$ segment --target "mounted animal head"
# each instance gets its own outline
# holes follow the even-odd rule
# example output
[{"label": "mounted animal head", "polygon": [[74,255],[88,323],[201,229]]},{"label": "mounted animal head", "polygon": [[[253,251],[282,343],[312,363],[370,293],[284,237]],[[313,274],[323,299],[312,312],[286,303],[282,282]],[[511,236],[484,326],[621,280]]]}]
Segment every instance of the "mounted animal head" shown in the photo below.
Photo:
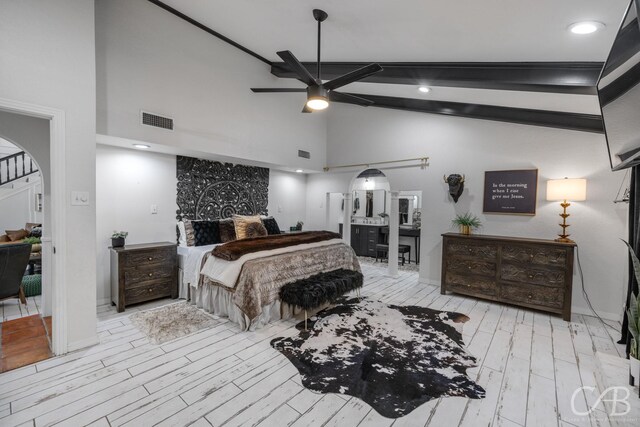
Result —
[{"label": "mounted animal head", "polygon": [[449,187],[449,194],[453,199],[456,204],[462,193],[464,189],[465,176],[457,174],[452,174],[447,177],[443,176],[445,182]]}]

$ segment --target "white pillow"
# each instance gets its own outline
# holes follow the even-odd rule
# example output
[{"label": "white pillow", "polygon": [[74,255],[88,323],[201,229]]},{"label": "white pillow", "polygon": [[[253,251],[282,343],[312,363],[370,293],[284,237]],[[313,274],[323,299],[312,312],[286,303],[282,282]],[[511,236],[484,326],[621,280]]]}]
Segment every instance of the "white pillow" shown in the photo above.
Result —
[{"label": "white pillow", "polygon": [[177,224],[179,232],[179,238],[178,242],[180,246],[187,247],[186,229],[183,221],[179,221]]}]

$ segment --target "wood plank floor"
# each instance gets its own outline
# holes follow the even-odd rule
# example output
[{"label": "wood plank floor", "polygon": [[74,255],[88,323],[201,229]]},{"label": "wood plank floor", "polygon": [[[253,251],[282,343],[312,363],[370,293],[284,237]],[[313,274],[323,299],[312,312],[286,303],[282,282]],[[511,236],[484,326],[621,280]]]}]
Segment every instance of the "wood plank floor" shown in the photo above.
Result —
[{"label": "wood plank floor", "polygon": [[[395,420],[383,418],[359,399],[335,394],[315,394],[303,388],[296,370],[282,355],[268,346],[272,337],[296,334],[292,321],[281,321],[255,332],[241,332],[237,326],[224,321],[213,327],[159,346],[152,344],[130,324],[127,316],[133,311],[168,303],[162,300],[118,315],[108,305],[99,309],[100,345],[0,375],[0,426],[90,425],[95,426],[322,426],[436,426],[607,426],[613,424],[604,411],[580,418],[572,413],[570,400],[574,390],[584,385],[595,386],[596,351],[618,355],[623,352],[610,336],[617,337],[617,331],[606,328],[594,318],[576,314],[572,323],[545,314],[452,295],[440,295],[438,287],[418,283],[417,273],[402,271],[397,279],[386,278],[384,268],[363,264],[366,279],[362,294],[390,303],[425,306],[468,314],[471,320],[464,325],[464,339],[471,353],[479,359],[479,366],[468,372],[488,391],[485,399],[443,398],[426,403],[405,417]],[[597,398],[597,394],[578,393],[576,407],[585,411]]]},{"label": "wood plank floor", "polygon": [[37,314],[0,323],[0,373],[16,369],[51,358],[53,354],[50,349],[51,327],[51,317],[43,318]]},{"label": "wood plank floor", "polygon": [[25,305],[21,304],[17,298],[0,301],[0,323],[3,322],[12,320],[37,314],[41,314],[41,296],[27,297],[27,304]]}]

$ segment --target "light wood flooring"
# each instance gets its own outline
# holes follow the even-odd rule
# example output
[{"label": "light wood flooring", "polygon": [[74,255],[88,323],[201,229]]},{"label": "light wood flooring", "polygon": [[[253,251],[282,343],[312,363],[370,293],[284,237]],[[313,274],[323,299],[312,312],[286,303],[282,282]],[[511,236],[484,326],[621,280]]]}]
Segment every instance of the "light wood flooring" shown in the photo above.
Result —
[{"label": "light wood flooring", "polygon": [[[571,411],[571,396],[579,386],[596,386],[596,351],[620,356],[622,348],[616,345],[609,334],[617,339],[618,330],[607,331],[597,319],[574,314],[574,322],[568,323],[556,317],[527,310],[451,295],[441,296],[438,287],[418,283],[417,273],[403,272],[395,280],[384,276],[384,268],[363,264],[366,280],[362,294],[390,303],[426,306],[440,310],[460,311],[472,319],[464,325],[464,338],[471,353],[479,359],[479,366],[468,372],[488,391],[485,399],[443,398],[426,403],[405,417],[395,420],[383,418],[359,399],[335,394],[316,394],[302,388],[298,373],[285,357],[269,346],[272,337],[296,334],[292,321],[279,321],[255,332],[241,332],[237,326],[227,322],[159,346],[153,345],[130,324],[127,316],[134,311],[167,303],[162,301],[118,314],[106,306],[99,309],[99,345],[0,375],[0,426],[90,425],[109,426],[191,425],[196,426],[352,426],[367,427],[436,426],[608,426],[611,422],[603,410],[588,417],[577,417]],[[576,408],[583,411],[597,399],[597,394],[578,392]]]},{"label": "light wood flooring", "polygon": [[0,323],[37,314],[41,314],[41,296],[27,297],[27,304],[25,305],[21,304],[17,298],[0,301]]}]

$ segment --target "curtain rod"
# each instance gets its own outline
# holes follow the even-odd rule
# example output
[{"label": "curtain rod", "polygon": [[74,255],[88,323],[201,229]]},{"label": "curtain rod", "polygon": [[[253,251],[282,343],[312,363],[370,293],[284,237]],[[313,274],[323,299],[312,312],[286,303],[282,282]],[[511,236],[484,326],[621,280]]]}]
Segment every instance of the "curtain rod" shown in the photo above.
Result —
[{"label": "curtain rod", "polygon": [[413,158],[405,159],[395,160],[375,162],[356,164],[345,165],[331,166],[326,166],[322,169],[326,172],[332,169],[348,168],[359,167],[369,167],[373,165],[378,165],[395,163],[399,163],[416,161],[420,161],[421,170],[428,166],[429,157],[423,157]]}]

